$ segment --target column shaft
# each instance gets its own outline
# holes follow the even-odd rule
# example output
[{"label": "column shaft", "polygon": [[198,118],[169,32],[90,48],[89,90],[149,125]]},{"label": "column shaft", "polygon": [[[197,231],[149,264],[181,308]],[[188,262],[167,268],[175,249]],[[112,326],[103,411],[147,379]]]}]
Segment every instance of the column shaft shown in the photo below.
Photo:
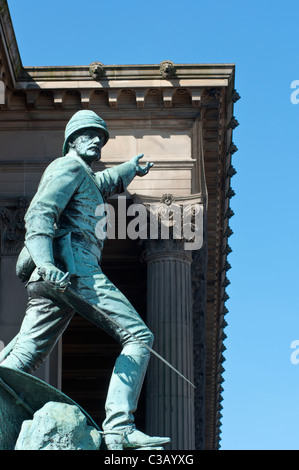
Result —
[{"label": "column shaft", "polygon": [[[193,340],[192,315],[191,264],[191,258],[182,250],[168,252],[159,250],[155,253],[152,249],[147,258],[148,264],[148,291],[147,324],[155,336],[154,348],[167,360],[192,382],[193,379]],[[172,450],[194,450],[194,388],[155,357],[152,357],[148,371],[146,405],[146,416],[147,432],[151,434],[166,435],[172,438]]]}]

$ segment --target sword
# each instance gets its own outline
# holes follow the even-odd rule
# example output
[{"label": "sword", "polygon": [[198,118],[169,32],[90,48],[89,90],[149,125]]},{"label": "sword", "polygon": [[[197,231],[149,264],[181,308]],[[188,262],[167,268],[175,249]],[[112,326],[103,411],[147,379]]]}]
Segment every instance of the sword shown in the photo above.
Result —
[{"label": "sword", "polygon": [[[55,284],[48,281],[44,280],[50,287],[55,289],[64,294],[70,294],[71,300],[72,298],[77,302],[70,302],[69,295],[63,296],[64,301],[74,309],[77,310],[76,303],[80,303],[82,307],[87,307],[93,311],[95,311],[101,315],[111,324],[121,329],[126,332],[126,333],[149,351],[178,375],[194,388],[196,388],[196,386],[169,362],[153,349],[137,337],[130,331],[124,327],[118,322],[112,318],[99,307],[91,303],[83,297],[70,287],[69,283],[64,286],[63,285],[69,277],[69,273],[66,273],[63,277],[59,282],[60,285]],[[13,348],[16,342],[19,335],[17,335],[5,348],[0,354],[0,364],[7,357]],[[84,308],[80,309],[80,314],[84,317]],[[90,317],[86,315],[85,317],[90,321]]]},{"label": "sword", "polygon": [[[112,318],[99,307],[97,305],[93,304],[87,300],[70,287],[69,283],[64,286],[57,286],[57,284],[50,283],[49,281],[45,281],[51,286],[63,293],[70,294],[70,297],[81,304],[83,307],[86,306],[95,311],[101,315],[110,323],[126,332],[126,333],[149,351],[178,375],[194,388],[196,388],[196,386],[169,362],[153,349],[137,337],[131,332],[114,319]],[[75,304],[68,299],[68,294],[64,299],[72,308],[76,307],[76,301]],[[64,284],[69,276],[67,272],[59,282],[59,284]],[[84,317],[84,307],[79,313]],[[87,319],[90,320],[90,316],[86,316]]]}]

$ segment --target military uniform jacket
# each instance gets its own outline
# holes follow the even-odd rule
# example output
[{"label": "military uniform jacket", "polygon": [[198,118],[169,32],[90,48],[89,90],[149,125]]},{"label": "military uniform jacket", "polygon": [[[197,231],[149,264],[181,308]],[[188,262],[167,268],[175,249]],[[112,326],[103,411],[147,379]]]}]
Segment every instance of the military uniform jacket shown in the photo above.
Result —
[{"label": "military uniform jacket", "polygon": [[90,248],[97,247],[101,252],[104,241],[96,237],[96,226],[101,217],[101,211],[97,211],[97,207],[104,204],[107,198],[114,194],[123,192],[136,175],[136,165],[130,161],[105,170],[100,172],[93,173],[90,167],[79,157],[65,156],[54,160],[46,169],[42,177],[36,193],[25,215],[25,225],[26,231],[25,242],[33,237],[46,236],[54,240],[70,233],[89,244]]}]

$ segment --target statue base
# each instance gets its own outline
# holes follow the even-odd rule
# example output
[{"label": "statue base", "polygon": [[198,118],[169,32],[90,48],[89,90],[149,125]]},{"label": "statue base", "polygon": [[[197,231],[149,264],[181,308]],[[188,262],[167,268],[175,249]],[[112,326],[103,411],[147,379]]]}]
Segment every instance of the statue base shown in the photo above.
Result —
[{"label": "statue base", "polygon": [[[40,418],[41,409],[50,402],[58,405],[61,404],[64,409],[72,409],[74,414],[83,424],[86,428],[87,433],[92,430],[95,438],[95,446],[99,446],[101,439],[98,438],[101,432],[100,428],[86,412],[79,405],[66,395],[43,381],[29,374],[0,366],[0,450],[15,450],[16,445],[24,422],[24,428],[28,426],[32,428],[32,424],[36,416]],[[57,432],[61,432],[60,426],[64,423],[56,424]],[[70,415],[64,424],[70,427]],[[94,447],[89,440],[88,446]],[[68,408],[67,404],[73,407],[74,408]],[[20,446],[19,440],[18,446]]]}]

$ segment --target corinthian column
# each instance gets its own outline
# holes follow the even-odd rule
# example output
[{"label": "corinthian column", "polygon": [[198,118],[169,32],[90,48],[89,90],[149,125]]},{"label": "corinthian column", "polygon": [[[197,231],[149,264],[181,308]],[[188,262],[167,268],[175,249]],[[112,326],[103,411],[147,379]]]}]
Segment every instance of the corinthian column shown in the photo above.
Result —
[{"label": "corinthian column", "polygon": [[[193,341],[192,318],[191,265],[192,258],[184,248],[183,240],[163,240],[147,240],[146,245],[147,277],[148,279],[147,324],[155,336],[154,349],[175,367],[192,382],[193,378]],[[164,435],[172,438],[171,448],[175,450],[194,450],[194,388],[158,359],[152,355],[148,372],[146,399],[146,430],[149,435]]]}]

